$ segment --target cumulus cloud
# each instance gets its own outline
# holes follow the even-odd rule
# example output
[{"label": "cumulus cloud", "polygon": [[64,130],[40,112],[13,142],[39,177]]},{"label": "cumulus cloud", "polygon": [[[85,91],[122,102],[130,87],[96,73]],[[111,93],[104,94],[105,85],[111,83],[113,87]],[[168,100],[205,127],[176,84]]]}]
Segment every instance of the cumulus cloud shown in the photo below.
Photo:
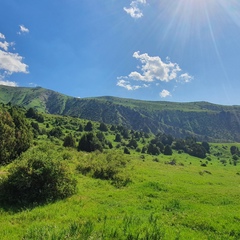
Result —
[{"label": "cumulus cloud", "polygon": [[19,85],[15,82],[6,80],[0,80],[0,85],[9,86],[13,87],[17,87]]},{"label": "cumulus cloud", "polygon": [[[150,56],[146,53],[142,54],[138,51],[133,53],[133,57],[139,61],[140,61],[141,65],[137,67],[139,69],[136,71],[132,71],[128,76],[119,77],[117,85],[125,88],[128,90],[136,90],[145,87],[149,87],[153,82],[157,86],[161,85],[163,82],[168,83],[174,81],[178,83],[188,83],[194,78],[187,73],[184,73],[178,64],[171,62],[168,57],[165,62],[158,56]],[[171,96],[170,92],[165,90],[160,93],[161,97]],[[134,81],[138,81],[138,85],[131,84]]]},{"label": "cumulus cloud", "polygon": [[152,82],[156,81],[167,82],[174,80],[179,81],[189,82],[192,78],[188,73],[182,73],[179,77],[178,74],[182,72],[182,71],[178,64],[177,63],[173,63],[169,60],[165,61],[167,62],[162,61],[160,57],[158,56],[151,57],[146,53],[142,54],[138,51],[133,53],[133,57],[139,60],[142,64],[139,68],[142,72],[135,71],[131,72],[128,76],[124,77],[129,80],[133,80],[147,82]]},{"label": "cumulus cloud", "polygon": [[27,28],[23,25],[19,25],[20,29],[21,30],[17,33],[20,35],[24,33],[29,33],[29,29]]},{"label": "cumulus cloud", "polygon": [[143,13],[141,9],[141,6],[145,5],[147,3],[146,0],[135,0],[130,3],[130,7],[129,8],[125,7],[124,6],[124,11],[127,13],[133,18],[137,19],[143,17]]},{"label": "cumulus cloud", "polygon": [[165,89],[161,91],[160,94],[159,94],[161,98],[165,98],[171,96],[171,94],[167,89],[166,91]]},{"label": "cumulus cloud", "polygon": [[3,41],[5,42],[0,42],[0,48],[5,49],[3,50],[8,51],[8,49],[9,47],[14,45],[14,43],[12,42],[8,43],[10,42]]},{"label": "cumulus cloud", "polygon": [[130,73],[128,77],[131,79],[136,80],[148,82],[152,82],[156,80],[158,80],[168,82],[172,80],[177,78],[177,75],[181,70],[178,64],[170,62],[170,61],[166,62],[166,63],[162,61],[160,57],[157,56],[153,57],[150,56],[146,53],[142,54],[141,55],[139,51],[135,52],[134,51],[133,57],[139,60],[142,64],[140,68],[142,72],[143,73],[140,73],[136,71]]},{"label": "cumulus cloud", "polygon": [[0,39],[5,39],[4,33],[3,35],[0,31]]},{"label": "cumulus cloud", "polygon": [[4,70],[5,71],[10,75],[13,73],[17,73],[21,72],[24,73],[28,73],[27,68],[28,66],[21,61],[23,61],[23,57],[22,57],[17,53],[13,53],[0,50],[0,70]]},{"label": "cumulus cloud", "polygon": [[181,82],[188,83],[192,81],[193,79],[194,78],[187,73],[183,73],[185,74],[181,74],[179,78],[180,83]]},{"label": "cumulus cloud", "polygon": [[[1,33],[0,34],[0,85],[15,86],[17,86],[17,83],[12,81],[6,80],[5,78],[14,73],[28,73],[28,65],[24,63],[23,62],[23,57],[21,56],[17,53],[13,53],[9,51],[9,47],[13,46],[14,44],[15,43],[5,41],[5,36]],[[1,41],[1,39],[4,39],[4,41]]]},{"label": "cumulus cloud", "polygon": [[136,90],[142,87],[138,85],[131,85],[130,82],[123,79],[119,79],[117,83],[117,87],[118,86],[122,87],[130,91],[130,90],[133,91],[131,90]]}]

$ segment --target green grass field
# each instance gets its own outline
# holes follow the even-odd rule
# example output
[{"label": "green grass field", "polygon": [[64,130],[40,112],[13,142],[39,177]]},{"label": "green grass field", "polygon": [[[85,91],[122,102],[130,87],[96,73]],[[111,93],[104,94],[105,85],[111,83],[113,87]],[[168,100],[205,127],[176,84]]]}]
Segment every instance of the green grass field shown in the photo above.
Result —
[{"label": "green grass field", "polygon": [[[110,181],[97,179],[83,175],[76,170],[79,163],[90,158],[103,158],[107,154],[86,153],[68,149],[49,143],[49,148],[58,160],[64,161],[69,165],[78,182],[78,193],[67,199],[37,207],[24,209],[0,208],[0,240],[13,239],[121,239],[240,239],[240,165],[235,166],[229,163],[230,157],[229,150],[230,144],[217,144],[211,145],[211,154],[208,158],[203,160],[184,154],[175,153],[171,156],[160,155],[157,157],[139,154],[135,152],[130,155],[122,155],[128,162],[122,173],[130,176],[131,182],[126,186],[118,188],[112,185]],[[6,168],[0,167],[0,177],[5,174]],[[213,155],[220,150],[222,153],[221,157]],[[174,159],[175,165],[168,164]],[[200,165],[206,163],[206,168]]]}]

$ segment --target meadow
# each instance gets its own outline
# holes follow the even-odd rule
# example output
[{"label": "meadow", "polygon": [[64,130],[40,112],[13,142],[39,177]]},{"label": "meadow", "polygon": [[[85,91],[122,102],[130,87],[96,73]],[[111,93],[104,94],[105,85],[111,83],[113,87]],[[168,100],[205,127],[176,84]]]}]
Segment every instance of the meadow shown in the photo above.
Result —
[{"label": "meadow", "polygon": [[[239,196],[240,178],[240,167],[227,163],[223,163],[214,155],[210,155],[211,160],[201,160],[183,153],[179,154],[175,152],[172,156],[159,155],[158,157],[135,153],[121,156],[128,161],[123,173],[131,177],[131,181],[126,186],[118,187],[112,185],[110,181],[98,179],[83,175],[77,171],[78,164],[85,159],[93,158],[100,159],[108,153],[90,153],[78,152],[73,149],[68,149],[49,143],[45,148],[57,158],[67,162],[77,180],[78,193],[69,198],[51,203],[26,209],[0,208],[0,239],[239,239],[240,235],[240,200]],[[226,152],[224,157],[226,160],[230,144],[211,144],[212,152],[222,149]],[[206,167],[201,166],[203,161],[208,163]],[[174,165],[170,163],[174,160]],[[0,171],[5,171],[3,167]]]}]

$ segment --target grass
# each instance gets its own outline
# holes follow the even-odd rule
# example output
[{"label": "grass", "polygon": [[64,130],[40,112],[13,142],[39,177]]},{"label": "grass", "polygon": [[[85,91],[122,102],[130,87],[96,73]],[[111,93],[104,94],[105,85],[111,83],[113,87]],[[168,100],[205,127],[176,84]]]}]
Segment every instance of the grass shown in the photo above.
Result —
[{"label": "grass", "polygon": [[[123,156],[129,160],[125,170],[131,176],[132,182],[125,187],[117,188],[105,180],[96,179],[80,174],[75,168],[81,161],[93,155],[71,150],[57,153],[59,157],[68,152],[68,158],[62,161],[67,161],[78,181],[78,193],[68,199],[30,209],[8,209],[0,208],[0,239],[4,240],[11,239],[141,239],[240,239],[240,202],[239,195],[240,167],[229,164],[223,165],[216,156],[211,155],[211,161],[208,161],[207,167],[202,167],[200,159],[176,153],[172,156],[158,156],[158,162],[154,161],[154,156],[145,155],[143,160],[140,154],[135,154]],[[216,143],[213,147],[217,151],[223,147]],[[230,157],[227,151],[221,155],[225,158]],[[173,159],[176,161],[176,165],[167,164]],[[226,145],[228,150],[230,145]]]}]

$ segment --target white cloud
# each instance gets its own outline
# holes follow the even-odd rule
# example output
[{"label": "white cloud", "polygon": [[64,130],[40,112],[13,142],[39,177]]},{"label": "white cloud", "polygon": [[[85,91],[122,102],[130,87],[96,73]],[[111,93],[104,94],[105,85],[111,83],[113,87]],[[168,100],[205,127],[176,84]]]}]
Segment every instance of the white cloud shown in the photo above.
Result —
[{"label": "white cloud", "polygon": [[187,73],[183,73],[185,74],[181,74],[179,78],[180,82],[188,83],[192,81],[194,78]]},{"label": "white cloud", "polygon": [[0,78],[0,85],[9,86],[13,87],[17,87],[19,85],[15,82],[6,80],[1,80]]},{"label": "white cloud", "polygon": [[137,19],[143,17],[143,13],[141,9],[140,8],[141,5],[145,5],[146,4],[146,0],[135,0],[130,3],[130,7],[129,8],[125,7],[124,6],[124,11],[128,13],[131,17]]},{"label": "white cloud", "polygon": [[161,90],[163,91],[159,93],[161,94],[159,94],[161,98],[165,98],[171,96],[171,93],[167,90],[163,89],[165,90]]},{"label": "white cloud", "polygon": [[0,39],[5,39],[4,33],[3,35],[0,31]]},{"label": "white cloud", "polygon": [[[118,78],[117,86],[123,87],[129,90],[134,90],[145,87],[149,87],[153,83],[155,82],[155,86],[159,86],[163,82],[168,83],[174,81],[178,83],[188,83],[194,78],[187,73],[184,73],[178,64],[171,62],[169,58],[164,61],[158,56],[150,56],[146,53],[142,54],[138,51],[133,53],[133,57],[140,61],[141,65],[137,67],[138,71],[132,71],[129,75]],[[162,97],[171,96],[170,92],[164,90],[161,94]],[[137,85],[133,85],[131,81],[137,81],[140,83]]]},{"label": "white cloud", "polygon": [[142,87],[138,85],[131,85],[129,82],[122,79],[119,79],[118,83],[117,81],[117,86],[119,86],[125,88],[130,91],[139,89],[140,88]]},{"label": "white cloud", "polygon": [[24,57],[22,57],[16,53],[7,52],[0,50],[0,70],[2,70],[7,71],[7,72],[9,75],[13,73],[17,73],[21,72],[24,73],[28,73],[27,69],[28,67],[28,65],[27,65],[22,62],[23,58]]},{"label": "white cloud", "polygon": [[0,42],[0,48],[5,49],[3,50],[8,51],[8,47],[11,46],[15,45],[13,44],[15,43],[11,42],[10,43],[5,41],[4,42]]},{"label": "white cloud", "polygon": [[39,86],[35,83],[29,83],[28,85],[31,87],[36,87]]},{"label": "white cloud", "polygon": [[20,29],[21,30],[17,33],[20,35],[24,33],[29,33],[29,29],[27,28],[23,25],[19,25]]},{"label": "white cloud", "polygon": [[[3,42],[0,41],[0,85],[14,86],[18,86],[17,83],[12,81],[6,80],[6,77],[14,73],[28,73],[28,65],[24,63],[23,62],[23,57],[21,56],[17,53],[11,53],[8,48],[14,45],[14,43],[5,41]],[[1,32],[0,35],[0,39],[5,39],[5,37]]]},{"label": "white cloud", "polygon": [[168,82],[172,80],[176,79],[177,75],[181,70],[178,64],[177,63],[173,63],[169,61],[165,63],[161,59],[161,58],[157,56],[153,57],[149,56],[147,53],[141,54],[139,52],[134,52],[133,57],[139,60],[143,64],[140,68],[142,72],[142,73],[137,72],[135,71],[130,73],[128,77],[134,80],[136,80],[148,82],[152,82],[156,80],[158,80]]}]

